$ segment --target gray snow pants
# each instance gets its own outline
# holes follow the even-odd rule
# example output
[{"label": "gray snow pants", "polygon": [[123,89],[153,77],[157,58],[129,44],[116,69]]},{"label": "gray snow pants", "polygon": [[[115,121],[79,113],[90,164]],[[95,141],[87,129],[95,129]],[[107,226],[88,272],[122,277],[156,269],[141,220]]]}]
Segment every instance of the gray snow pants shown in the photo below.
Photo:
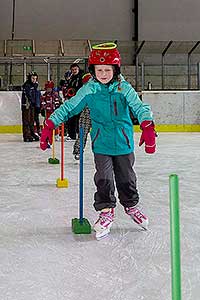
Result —
[{"label": "gray snow pants", "polygon": [[116,188],[117,188],[119,200],[122,206],[127,207],[135,206],[139,202],[139,197],[138,192],[136,186],[136,175],[133,169],[134,161],[135,161],[134,152],[126,155],[112,156],[105,155],[99,154],[94,154],[94,159],[96,168],[96,172],[94,176],[94,179],[97,190],[94,195],[94,207],[96,211],[101,210],[105,208],[112,208],[116,206],[115,188],[114,179],[115,177]]}]

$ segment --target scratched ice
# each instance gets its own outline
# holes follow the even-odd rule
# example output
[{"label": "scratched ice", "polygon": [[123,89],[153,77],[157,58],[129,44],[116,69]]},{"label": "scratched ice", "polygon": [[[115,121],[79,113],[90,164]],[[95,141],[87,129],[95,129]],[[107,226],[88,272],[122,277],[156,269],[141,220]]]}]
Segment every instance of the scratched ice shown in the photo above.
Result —
[{"label": "scratched ice", "polygon": [[[102,300],[171,300],[170,232],[169,203],[169,174],[174,173],[179,174],[180,188],[181,257],[182,265],[182,300],[198,300],[200,289],[200,241],[199,237],[200,227],[200,203],[199,199],[200,191],[200,133],[160,133],[158,140],[158,150],[156,155],[146,155],[143,149],[136,148],[136,169],[141,202],[150,220],[149,231],[145,232],[141,230],[125,215],[121,206],[117,204],[115,221],[109,238],[96,242],[94,234],[88,235],[73,235],[71,228],[71,219],[78,216],[79,182],[78,184],[79,164],[72,159],[72,142],[65,142],[65,176],[69,181],[69,187],[61,189],[56,188],[56,179],[60,177],[60,165],[51,165],[46,162],[51,155],[51,150],[44,152],[40,151],[38,143],[23,143],[20,135],[0,135],[0,240],[0,300]],[[93,180],[94,168],[93,159],[89,142],[85,151],[84,160],[84,215],[92,224],[98,215],[93,208],[93,194],[95,190]],[[60,143],[56,141],[56,157],[60,158]],[[139,134],[135,134],[136,145],[138,144]]]}]

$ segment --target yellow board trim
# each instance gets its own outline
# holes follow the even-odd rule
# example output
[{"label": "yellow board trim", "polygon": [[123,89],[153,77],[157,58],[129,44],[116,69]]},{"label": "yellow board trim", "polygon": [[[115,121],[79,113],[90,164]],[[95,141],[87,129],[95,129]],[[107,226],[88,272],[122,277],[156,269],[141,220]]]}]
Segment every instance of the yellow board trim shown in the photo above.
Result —
[{"label": "yellow board trim", "polygon": [[22,133],[22,125],[0,125],[0,133]]},{"label": "yellow board trim", "polygon": [[181,125],[175,124],[169,124],[167,125],[156,125],[156,130],[159,132],[200,132],[200,124],[185,124]]},{"label": "yellow board trim", "polygon": [[[181,125],[179,124],[160,124],[162,125],[157,124],[155,129],[159,132],[200,132],[200,124],[185,124]],[[141,132],[139,124],[134,126],[134,131],[137,132]]]},{"label": "yellow board trim", "polygon": [[[161,132],[200,132],[200,124],[186,124],[182,125],[176,124],[162,124],[160,125],[156,125],[156,131]],[[20,125],[0,125],[0,133],[22,133],[22,126]],[[134,131],[137,132],[141,132],[140,127],[139,125],[134,125]]]}]

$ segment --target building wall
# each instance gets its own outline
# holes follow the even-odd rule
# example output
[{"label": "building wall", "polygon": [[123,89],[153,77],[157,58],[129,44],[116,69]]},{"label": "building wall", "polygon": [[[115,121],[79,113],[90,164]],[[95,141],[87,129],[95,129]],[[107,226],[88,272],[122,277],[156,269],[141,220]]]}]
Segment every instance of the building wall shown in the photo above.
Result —
[{"label": "building wall", "polygon": [[151,1],[147,0],[139,0],[139,39],[142,40],[156,41],[179,40],[185,41],[190,40],[199,40],[199,36],[200,20],[199,16],[200,6],[200,1],[196,0],[155,0]]},{"label": "building wall", "polygon": [[[99,1],[95,0],[75,0],[71,1],[61,0],[16,0],[15,29],[15,38],[52,40],[57,39],[63,39],[68,40],[72,39],[131,40],[134,35],[134,14],[131,12],[134,5],[134,0],[103,0]],[[139,6],[139,40],[150,40],[154,41],[165,40],[199,40],[199,36],[200,20],[199,16],[200,6],[200,1],[196,0],[155,0],[151,1],[147,0],[138,0]],[[12,17],[12,6],[13,0],[0,0],[0,39],[7,39],[11,38]]]},{"label": "building wall", "polygon": [[0,0],[0,29],[1,27],[0,34],[0,40],[7,39],[11,39],[12,33],[11,35],[12,29],[12,1],[2,0]]},{"label": "building wall", "polygon": [[[75,0],[71,1],[61,0],[16,0],[15,33],[15,38],[18,39],[22,38],[29,39],[41,39],[46,40],[63,39],[67,40],[76,39],[88,39],[113,40],[117,39],[122,40],[131,40],[133,34],[132,31],[132,0],[103,0],[99,1],[83,0]],[[0,12],[0,26],[1,30],[0,35],[0,40],[11,38],[12,8],[12,1],[0,0],[1,11]],[[5,31],[1,29],[5,27]]]}]

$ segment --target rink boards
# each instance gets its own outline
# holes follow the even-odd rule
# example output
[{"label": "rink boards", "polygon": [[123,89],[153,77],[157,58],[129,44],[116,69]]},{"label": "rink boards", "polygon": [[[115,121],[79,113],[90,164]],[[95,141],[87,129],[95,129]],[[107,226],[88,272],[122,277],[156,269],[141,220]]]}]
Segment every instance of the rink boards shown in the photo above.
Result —
[{"label": "rink boards", "polygon": [[[143,91],[142,94],[142,100],[147,103],[151,105],[158,131],[200,131],[200,91]],[[21,92],[0,91],[0,133],[21,133]],[[139,131],[139,126],[135,126],[135,131]]]}]

